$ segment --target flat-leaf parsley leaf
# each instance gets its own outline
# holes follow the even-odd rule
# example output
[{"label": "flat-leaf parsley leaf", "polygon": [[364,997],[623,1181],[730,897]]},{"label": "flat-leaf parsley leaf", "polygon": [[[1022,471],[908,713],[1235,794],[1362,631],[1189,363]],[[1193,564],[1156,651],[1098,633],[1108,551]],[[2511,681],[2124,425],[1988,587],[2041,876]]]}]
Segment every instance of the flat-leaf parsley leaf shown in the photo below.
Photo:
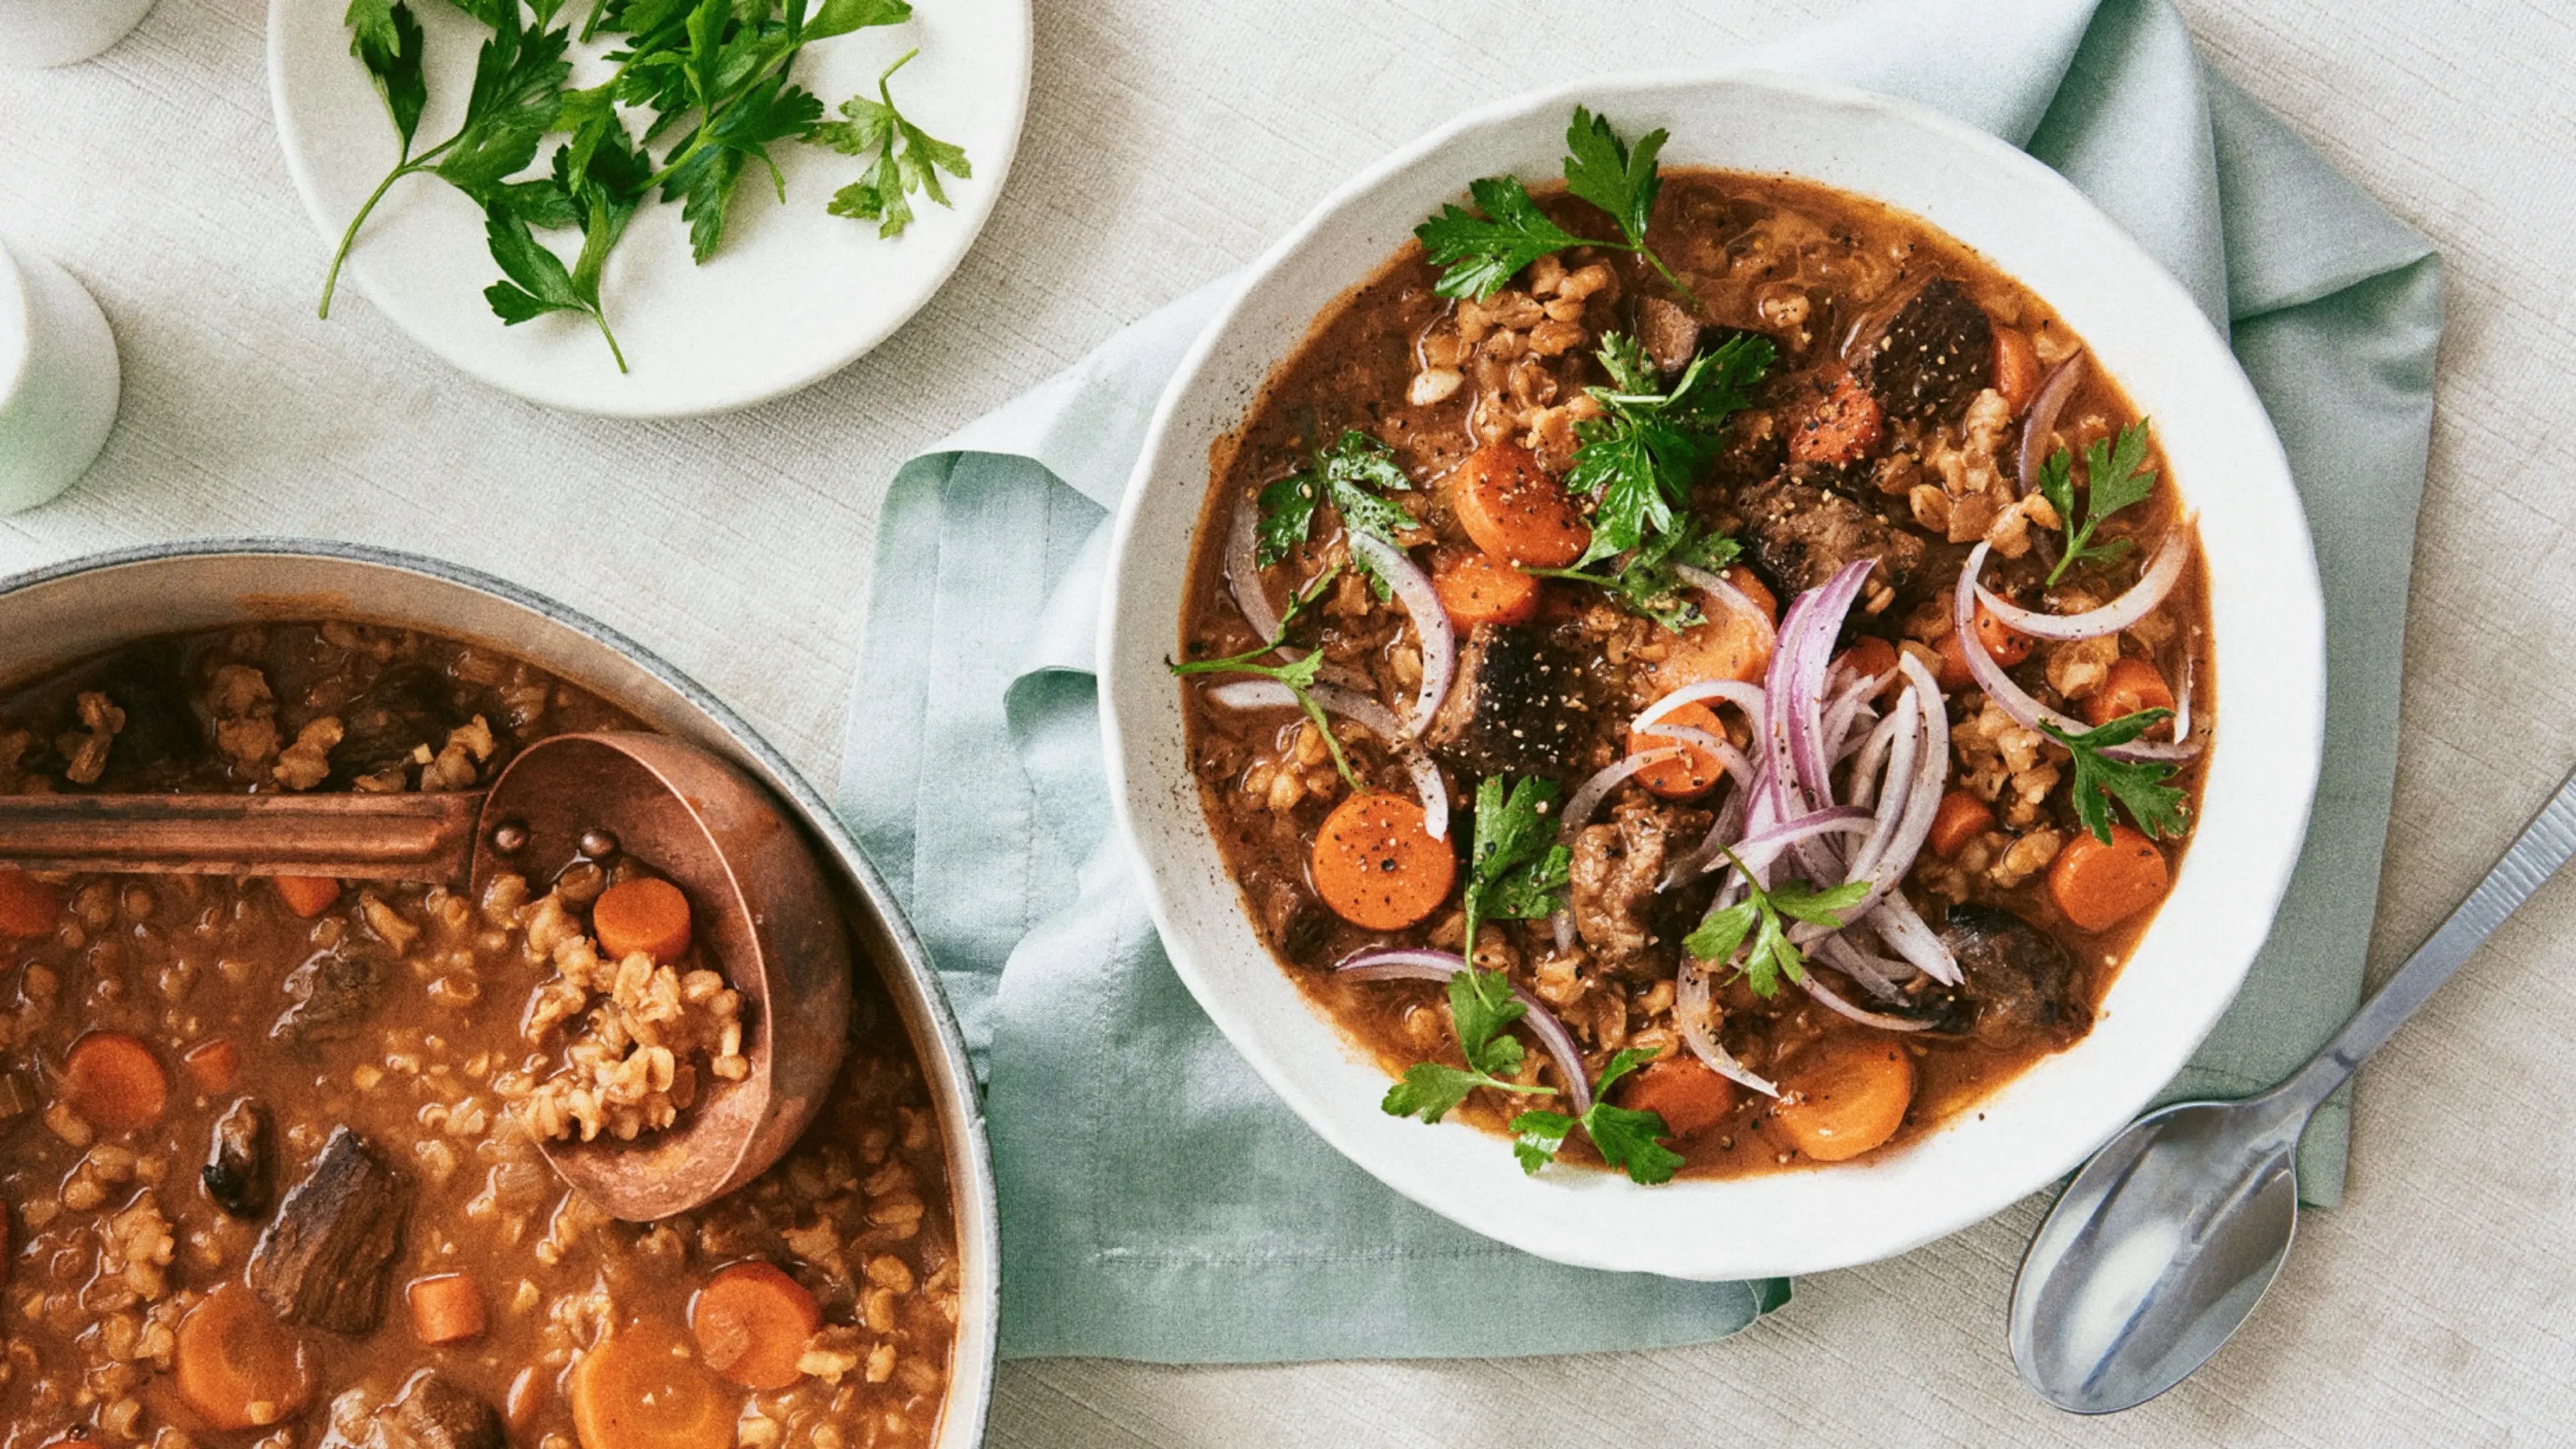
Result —
[{"label": "flat-leaf parsley leaf", "polygon": [[1609,1166],[1626,1171],[1634,1182],[1651,1185],[1668,1181],[1685,1160],[1660,1140],[1671,1135],[1667,1124],[1656,1111],[1619,1107],[1609,1100],[1610,1089],[1626,1074],[1656,1057],[1655,1050],[1631,1047],[1617,1051],[1594,1083],[1594,1104],[1579,1117],[1543,1108],[1519,1113],[1508,1126],[1515,1135],[1514,1152],[1525,1172],[1534,1174],[1555,1157],[1574,1128],[1579,1124]]},{"label": "flat-leaf parsley leaf", "polygon": [[1596,246],[1639,254],[1696,310],[1699,300],[1645,242],[1648,220],[1660,183],[1655,160],[1668,135],[1660,128],[1641,136],[1633,148],[1621,140],[1607,119],[1576,105],[1571,117],[1563,169],[1570,193],[1607,211],[1624,241],[1593,240],[1571,234],[1546,216],[1516,177],[1488,177],[1470,183],[1469,194],[1481,216],[1451,203],[1415,229],[1429,263],[1444,270],[1434,285],[1439,295],[1483,299],[1502,289],[1519,271],[1542,256],[1577,246]]},{"label": "flat-leaf parsley leaf", "polygon": [[1539,777],[1523,778],[1508,788],[1502,776],[1487,776],[1479,785],[1464,902],[1464,941],[1472,954],[1478,925],[1483,919],[1535,919],[1559,909],[1570,866],[1570,849],[1557,841],[1557,819],[1553,808],[1562,787],[1555,781]]},{"label": "flat-leaf parsley leaf", "polygon": [[2086,489],[2080,513],[2072,482],[2072,451],[2061,447],[2044,461],[2037,480],[2038,489],[2059,515],[2067,535],[2062,557],[2046,578],[2053,585],[2078,562],[2115,560],[2131,547],[2130,539],[2113,538],[2097,545],[2091,542],[2100,524],[2113,514],[2151,495],[2158,472],[2146,464],[2150,424],[2142,420],[2122,428],[2114,440],[2096,439],[2085,447]]},{"label": "flat-leaf parsley leaf", "polygon": [[1845,924],[1836,913],[1858,902],[1870,890],[1867,881],[1852,881],[1821,890],[1799,878],[1765,889],[1732,850],[1724,852],[1749,892],[1745,900],[1710,912],[1683,943],[1697,960],[1718,964],[1730,962],[1752,937],[1740,967],[1749,986],[1760,997],[1776,994],[1783,976],[1794,982],[1804,976],[1804,956],[1787,936],[1781,917],[1834,928]]},{"label": "flat-leaf parsley leaf", "polygon": [[1522,1068],[1526,1051],[1508,1028],[1527,1014],[1505,974],[1471,968],[1452,974],[1446,991],[1465,1069],[1432,1062],[1416,1062],[1387,1092],[1380,1106],[1390,1116],[1414,1116],[1426,1123],[1436,1123],[1480,1086],[1521,1094],[1554,1095],[1554,1089],[1504,1079]]},{"label": "flat-leaf parsley leaf", "polygon": [[2159,838],[2181,833],[2189,827],[2184,789],[2170,783],[2174,770],[2162,762],[2113,760],[2100,753],[2105,748],[2129,743],[2173,711],[2153,707],[2121,716],[2082,734],[2072,734],[2042,719],[2038,728],[2069,750],[2073,758],[2071,797],[2081,825],[2105,845],[2112,841],[2108,802],[2115,799],[2147,834]]}]

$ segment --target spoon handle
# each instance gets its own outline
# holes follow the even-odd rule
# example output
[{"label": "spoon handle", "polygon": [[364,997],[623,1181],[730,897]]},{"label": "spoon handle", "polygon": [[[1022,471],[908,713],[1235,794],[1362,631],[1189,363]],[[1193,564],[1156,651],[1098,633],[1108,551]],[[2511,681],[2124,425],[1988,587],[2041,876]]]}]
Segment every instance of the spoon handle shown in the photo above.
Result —
[{"label": "spoon handle", "polygon": [[2272,1094],[2302,1121],[2368,1057],[2397,1031],[2503,921],[2576,852],[2576,774],[2571,774],[2472,893],[2310,1062]]},{"label": "spoon handle", "polygon": [[0,868],[195,874],[306,875],[351,879],[462,882],[484,795],[480,793],[261,795],[37,795],[0,797]]}]

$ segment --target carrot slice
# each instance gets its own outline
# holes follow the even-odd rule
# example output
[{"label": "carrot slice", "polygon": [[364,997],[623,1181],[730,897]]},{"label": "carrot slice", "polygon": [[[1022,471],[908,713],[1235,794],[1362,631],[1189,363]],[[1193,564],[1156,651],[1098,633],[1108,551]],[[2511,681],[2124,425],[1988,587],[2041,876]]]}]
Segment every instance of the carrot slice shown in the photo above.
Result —
[{"label": "carrot slice", "polygon": [[2148,837],[2130,826],[2114,824],[2107,844],[2088,832],[2077,831],[2060,850],[2049,871],[2050,895],[2062,913],[2077,927],[2088,932],[2101,932],[2161,902],[2169,887],[2169,869],[2161,851]]},{"label": "carrot slice", "polygon": [[1528,622],[1538,611],[1541,590],[1538,580],[1481,550],[1444,551],[1433,560],[1432,581],[1446,613],[1457,626],[1467,629],[1479,624],[1511,625]]},{"label": "carrot slice", "polygon": [[1793,1060],[1782,1074],[1782,1087],[1796,1096],[1773,1108],[1770,1121],[1795,1149],[1816,1162],[1835,1162],[1855,1157],[1885,1143],[1901,1126],[1915,1087],[1915,1070],[1912,1057],[1901,1043],[1884,1036],[1839,1035],[1827,1038]]},{"label": "carrot slice", "polygon": [[0,938],[23,938],[51,934],[55,929],[65,901],[59,889],[18,871],[0,871]]},{"label": "carrot slice", "polygon": [[691,943],[691,914],[687,899],[673,883],[656,878],[642,877],[611,886],[599,896],[593,907],[592,924],[604,955],[616,960],[641,951],[658,963],[671,961],[686,953]]},{"label": "carrot slice", "polygon": [[198,1044],[181,1055],[181,1063],[192,1081],[209,1093],[227,1092],[239,1078],[239,1058],[237,1050],[227,1038],[215,1038]]},{"label": "carrot slice", "polygon": [[1397,930],[1426,918],[1447,898],[1457,866],[1451,842],[1429,835],[1420,803],[1391,793],[1371,792],[1351,796],[1331,812],[1316,835],[1311,862],[1312,883],[1323,903],[1347,920],[1371,930]]},{"label": "carrot slice", "polygon": [[784,1271],[767,1262],[746,1261],[720,1269],[694,1297],[689,1310],[690,1327],[706,1366],[733,1382],[762,1391],[789,1388],[804,1376],[798,1364],[807,1342],[820,1327],[821,1315],[813,1295]]},{"label": "carrot slice", "polygon": [[[1665,658],[1652,668],[1653,686],[1662,693],[1710,679],[1730,679],[1748,682],[1761,680],[1772,655],[1763,632],[1737,610],[1709,604],[1702,622],[1674,635]],[[1720,575],[1746,596],[1775,627],[1779,613],[1776,599],[1765,585],[1742,565],[1731,565]]]},{"label": "carrot slice", "polygon": [[1993,326],[1992,384],[2013,415],[2018,416],[2029,406],[2041,383],[2040,365],[2031,338],[2017,327]]},{"label": "carrot slice", "polygon": [[1825,393],[1792,429],[1787,444],[1788,456],[1795,462],[1837,464],[1857,461],[1877,446],[1883,429],[1883,411],[1877,399],[1849,373],[1837,368]]},{"label": "carrot slice", "polygon": [[417,1337],[425,1344],[444,1344],[477,1337],[486,1327],[485,1308],[476,1282],[467,1274],[451,1273],[414,1279],[405,1290]]},{"label": "carrot slice", "polygon": [[1736,1106],[1735,1085],[1694,1057],[1677,1056],[1657,1061],[1642,1069],[1623,1086],[1620,1104],[1630,1109],[1656,1112],[1663,1119],[1672,1140],[1687,1139],[1726,1119]]},{"label": "carrot slice", "polygon": [[[1863,635],[1858,638],[1834,660],[1834,665],[1857,677],[1881,677],[1898,667],[1898,656],[1894,645],[1884,638],[1872,635]],[[1891,680],[1877,693],[1882,696],[1896,692],[1902,685],[1901,678]]]},{"label": "carrot slice", "polygon": [[[1723,767],[1716,756],[1697,746],[1683,743],[1632,726],[1625,745],[1628,753],[1679,746],[1685,753],[1639,770],[1634,778],[1654,794],[1671,799],[1687,799],[1711,789],[1723,776]],[[1695,700],[1667,711],[1657,721],[1725,737],[1721,719],[1709,705]]]},{"label": "carrot slice", "polygon": [[544,1389],[548,1381],[533,1364],[521,1369],[513,1378],[505,1394],[503,1410],[505,1421],[513,1431],[524,1434],[533,1427],[544,1403]]},{"label": "carrot slice", "polygon": [[618,1329],[594,1347],[572,1371],[568,1387],[576,1433],[582,1449],[733,1449],[740,1397],[730,1392],[666,1331],[639,1325]]},{"label": "carrot slice", "polygon": [[182,1400],[216,1429],[231,1430],[260,1428],[280,1422],[302,1408],[312,1393],[312,1369],[303,1346],[252,1291],[235,1280],[220,1284],[182,1319],[176,1332],[173,1365],[176,1388]]},{"label": "carrot slice", "polygon": [[[1972,625],[1986,651],[2000,667],[2010,669],[2024,661],[2036,646],[2037,640],[2012,628],[1992,613],[1979,600]],[[1936,646],[1940,661],[1935,681],[1946,691],[1967,688],[1974,681],[1955,629],[1941,634]]]},{"label": "carrot slice", "polygon": [[274,878],[273,884],[281,900],[296,915],[303,918],[317,917],[337,899],[341,890],[340,882],[333,878],[309,876],[279,876]]},{"label": "carrot slice", "polygon": [[167,1107],[169,1076],[149,1046],[137,1038],[121,1032],[99,1031],[86,1034],[73,1044],[65,1060],[63,1098],[85,1122],[112,1131],[140,1131],[156,1124]]},{"label": "carrot slice", "polygon": [[1935,855],[1945,859],[1954,856],[1972,840],[1995,825],[1995,817],[1990,805],[1971,792],[1954,788],[1941,797],[1930,827],[1927,843]]},{"label": "carrot slice", "polygon": [[1575,562],[1590,543],[1590,528],[1560,483],[1544,471],[1530,451],[1500,440],[1478,448],[1459,467],[1450,480],[1450,505],[1462,528],[1482,551],[1515,564],[1539,567],[1565,567]]},{"label": "carrot slice", "polygon": [[[2155,663],[2142,657],[2124,655],[2111,666],[2102,684],[2085,702],[2086,718],[2098,727],[2124,715],[2147,709],[2174,709],[2175,699]],[[2169,729],[2171,721],[2160,721],[2156,729]]]}]

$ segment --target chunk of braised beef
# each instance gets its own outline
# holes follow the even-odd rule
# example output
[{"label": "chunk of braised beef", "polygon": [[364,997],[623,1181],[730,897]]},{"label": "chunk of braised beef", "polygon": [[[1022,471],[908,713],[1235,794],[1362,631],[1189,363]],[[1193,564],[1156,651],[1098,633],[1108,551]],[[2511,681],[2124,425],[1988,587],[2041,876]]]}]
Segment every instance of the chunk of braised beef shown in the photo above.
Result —
[{"label": "chunk of braised beef", "polygon": [[[441,748],[449,732],[468,723],[477,711],[463,684],[426,665],[407,662],[392,664],[342,710],[343,741],[331,751],[331,787],[346,790],[356,778],[410,762],[417,747]],[[488,720],[497,731],[503,723],[495,715]]]},{"label": "chunk of braised beef", "polygon": [[370,1412],[356,1425],[345,1424],[337,1403],[321,1449],[507,1449],[507,1434],[501,1414],[485,1400],[434,1370],[423,1370],[410,1379],[396,1399]]},{"label": "chunk of braised beef", "polygon": [[1461,651],[1455,681],[1425,736],[1427,745],[1456,767],[1473,776],[1502,774],[1564,777],[1575,767],[1577,750],[1585,739],[1590,708],[1579,663],[1531,628],[1503,625],[1478,625]]},{"label": "chunk of braised beef", "polygon": [[1682,370],[1697,352],[1702,331],[1701,324],[1678,304],[1659,296],[1641,295],[1636,302],[1635,323],[1638,340],[1657,369],[1668,377]]},{"label": "chunk of braised beef", "polygon": [[1851,361],[1856,376],[1872,391],[1890,416],[1921,422],[1945,421],[1956,415],[1989,380],[1992,367],[1993,323],[1964,289],[1948,277],[1934,277],[1891,311],[1883,325],[1860,342]]},{"label": "chunk of braised beef", "polygon": [[1603,970],[1621,979],[1641,981],[1667,975],[1677,963],[1676,944],[1689,923],[1670,919],[1670,901],[1656,890],[1671,861],[1694,847],[1710,821],[1705,812],[1660,804],[1632,791],[1613,808],[1609,821],[1588,825],[1576,834],[1569,869],[1569,906],[1577,931]]},{"label": "chunk of braised beef", "polygon": [[187,696],[184,649],[176,641],[155,641],[131,646],[52,675],[0,697],[0,718],[29,730],[36,744],[23,763],[43,773],[59,773],[66,763],[56,742],[63,735],[81,733],[77,701],[83,693],[98,692],[122,717],[95,788],[115,793],[178,789],[211,752],[211,733]]},{"label": "chunk of braised beef", "polygon": [[222,1211],[236,1218],[255,1220],[265,1217],[275,1199],[275,1153],[269,1113],[257,1100],[243,1097],[229,1106],[213,1125],[208,1157],[201,1171],[201,1182],[208,1196]]},{"label": "chunk of braised beef", "polygon": [[1266,878],[1247,878],[1246,887],[1256,900],[1264,930],[1276,950],[1288,960],[1309,965],[1324,965],[1334,917],[1303,883],[1274,876]]},{"label": "chunk of braised beef", "polygon": [[1844,494],[1783,474],[1746,493],[1739,501],[1751,565],[1782,598],[1822,585],[1846,564],[1863,558],[1878,562],[1873,581],[1902,592],[1916,574],[1925,556],[1925,540],[1883,512]]},{"label": "chunk of braised beef", "polygon": [[291,1003],[271,1027],[271,1038],[297,1048],[354,1037],[391,975],[375,949],[361,942],[345,941],[315,953],[286,975],[281,988]]},{"label": "chunk of braised beef", "polygon": [[287,1194],[251,1251],[246,1281],[284,1322],[351,1335],[371,1333],[382,1320],[388,1288],[414,1192],[414,1184],[350,1127],[336,1128],[302,1178]]},{"label": "chunk of braised beef", "polygon": [[1950,907],[1939,935],[1959,962],[1964,984],[1957,990],[1966,1019],[1955,1026],[1985,1046],[2008,1050],[2048,1038],[2062,1044],[2082,1036],[2091,1024],[2091,1010],[2085,994],[2086,981],[2069,949],[2011,911],[1983,904],[1963,903]]}]

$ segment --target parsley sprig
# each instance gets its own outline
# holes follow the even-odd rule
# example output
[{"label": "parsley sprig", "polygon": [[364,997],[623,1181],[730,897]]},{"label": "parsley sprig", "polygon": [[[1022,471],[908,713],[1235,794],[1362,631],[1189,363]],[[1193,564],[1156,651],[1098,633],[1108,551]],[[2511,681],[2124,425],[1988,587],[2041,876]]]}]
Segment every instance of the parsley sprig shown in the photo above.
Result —
[{"label": "parsley sprig", "polygon": [[897,110],[887,86],[892,76],[918,52],[913,49],[896,60],[879,78],[877,99],[854,95],[839,108],[846,120],[822,122],[815,127],[811,139],[855,157],[873,150],[878,156],[865,175],[838,191],[827,208],[832,214],[879,222],[880,237],[899,236],[914,217],[907,195],[916,191],[942,206],[950,205],[938,176],[941,170],[958,179],[970,179],[971,168],[963,148],[931,137]]},{"label": "parsley sprig", "polygon": [[1555,1088],[1509,1080],[1523,1068],[1526,1049],[1508,1029],[1526,1015],[1527,1008],[1514,994],[1507,974],[1470,968],[1452,974],[1447,987],[1453,1026],[1465,1064],[1464,1069],[1430,1061],[1412,1064],[1383,1097],[1381,1107],[1390,1116],[1414,1116],[1426,1123],[1437,1123],[1477,1088],[1488,1087],[1519,1094],[1555,1095]]},{"label": "parsley sprig", "polygon": [[2158,761],[2120,761],[2104,756],[2102,749],[2129,743],[2174,711],[2152,707],[2121,716],[2082,734],[2072,734],[2042,719],[2038,728],[2069,750],[2073,760],[2072,801],[2081,825],[2105,845],[2111,842],[2110,802],[2116,800],[2146,833],[2159,839],[2186,831],[2190,822],[2185,790],[2170,783],[2174,769]]},{"label": "parsley sprig", "polygon": [[2146,464],[2150,424],[2142,419],[2121,429],[2114,440],[2096,439],[2085,447],[2085,495],[2080,513],[2072,479],[2073,457],[2070,449],[2061,447],[2043,462],[2037,482],[2038,489],[2059,515],[2066,533],[2063,555],[2046,578],[2051,586],[2079,562],[2116,560],[2131,548],[2131,539],[2115,538],[2096,544],[2091,541],[2101,523],[2113,514],[2150,496],[2158,473]]},{"label": "parsley sprig", "polygon": [[1256,661],[1284,647],[1292,624],[1339,576],[1342,565],[1336,564],[1325,569],[1293,595],[1272,637],[1248,650],[1219,659],[1167,664],[1174,676],[1228,672],[1246,673],[1282,683],[1290,689],[1299,707],[1323,739],[1342,779],[1356,793],[1367,789],[1354,772],[1325,713],[1311,693],[1325,655],[1318,648],[1287,664],[1265,664]]},{"label": "parsley sprig", "polygon": [[1558,841],[1554,806],[1562,789],[1558,782],[1540,777],[1522,778],[1507,789],[1503,776],[1488,776],[1479,784],[1464,901],[1464,950],[1473,955],[1478,925],[1484,919],[1533,919],[1549,915],[1561,907],[1570,867],[1570,849]]},{"label": "parsley sprig", "polygon": [[1653,1049],[1631,1047],[1616,1052],[1594,1084],[1594,1102],[1580,1117],[1547,1109],[1532,1109],[1516,1115],[1508,1126],[1515,1135],[1514,1152],[1525,1172],[1534,1174],[1555,1157],[1574,1128],[1580,1125],[1609,1166],[1625,1170],[1633,1181],[1649,1185],[1667,1182],[1686,1159],[1658,1140],[1670,1136],[1670,1128],[1657,1112],[1616,1106],[1609,1099],[1610,1088],[1631,1071],[1656,1057]]},{"label": "parsley sprig", "polygon": [[1631,148],[1605,118],[1576,105],[1567,132],[1563,170],[1568,192],[1606,211],[1625,240],[1607,241],[1577,237],[1548,218],[1516,177],[1489,177],[1470,183],[1470,196],[1481,216],[1451,203],[1415,229],[1429,262],[1444,269],[1434,288],[1441,296],[1487,298],[1506,285],[1514,275],[1540,257],[1577,246],[1597,246],[1641,255],[1695,311],[1699,299],[1646,243],[1647,227],[1660,182],[1656,159],[1668,136],[1661,127],[1645,134]]},{"label": "parsley sprig", "polygon": [[[1256,563],[1267,568],[1307,540],[1318,505],[1329,500],[1348,532],[1366,534],[1402,548],[1404,535],[1420,527],[1411,513],[1372,490],[1411,491],[1414,485],[1388,444],[1362,430],[1353,427],[1311,454],[1308,466],[1268,484],[1257,497]],[[1380,598],[1390,597],[1391,585],[1354,556],[1354,563],[1370,575]]]},{"label": "parsley sprig", "polygon": [[1707,530],[1695,517],[1683,512],[1672,529],[1650,536],[1609,567],[1552,569],[1521,565],[1522,572],[1594,585],[1612,595],[1628,610],[1677,632],[1702,624],[1705,616],[1675,570],[1677,565],[1689,565],[1713,572],[1723,569],[1742,553],[1736,539]]},{"label": "parsley sprig", "polygon": [[1745,900],[1709,913],[1683,943],[1695,958],[1709,963],[1729,963],[1750,936],[1751,944],[1739,966],[1753,992],[1765,998],[1777,993],[1783,977],[1793,981],[1804,978],[1804,955],[1787,937],[1782,917],[1836,929],[1844,924],[1837,912],[1859,902],[1870,890],[1867,881],[1852,881],[1821,890],[1799,878],[1765,889],[1732,850],[1723,851],[1749,892]]}]

